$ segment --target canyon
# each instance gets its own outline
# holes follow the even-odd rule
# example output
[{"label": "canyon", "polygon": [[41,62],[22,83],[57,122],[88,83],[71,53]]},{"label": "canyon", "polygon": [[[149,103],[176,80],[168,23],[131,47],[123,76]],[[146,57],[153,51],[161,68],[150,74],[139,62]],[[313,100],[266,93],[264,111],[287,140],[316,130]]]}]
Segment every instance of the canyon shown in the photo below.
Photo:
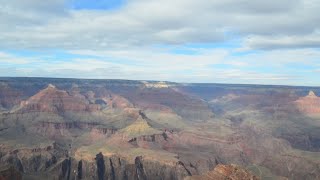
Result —
[{"label": "canyon", "polygon": [[80,179],[92,179],[96,180],[109,179],[130,179],[134,180],[157,179],[218,179],[246,180],[244,179],[281,180],[320,179],[320,96],[320,88],[314,87],[220,84],[184,84],[169,82],[117,80],[57,79],[54,78],[0,78],[0,179],[59,179],[63,180]]}]

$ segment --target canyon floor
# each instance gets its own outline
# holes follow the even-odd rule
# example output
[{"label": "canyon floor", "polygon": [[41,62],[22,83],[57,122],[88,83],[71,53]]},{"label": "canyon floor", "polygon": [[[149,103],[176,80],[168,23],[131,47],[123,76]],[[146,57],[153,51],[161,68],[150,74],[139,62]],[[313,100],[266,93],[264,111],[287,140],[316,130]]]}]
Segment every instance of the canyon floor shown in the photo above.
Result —
[{"label": "canyon floor", "polygon": [[251,85],[211,84],[191,84],[153,81],[60,79],[47,78],[0,78],[0,179],[99,179],[152,179],[224,179],[301,180],[313,180],[320,179],[320,96],[320,87],[306,87]]}]

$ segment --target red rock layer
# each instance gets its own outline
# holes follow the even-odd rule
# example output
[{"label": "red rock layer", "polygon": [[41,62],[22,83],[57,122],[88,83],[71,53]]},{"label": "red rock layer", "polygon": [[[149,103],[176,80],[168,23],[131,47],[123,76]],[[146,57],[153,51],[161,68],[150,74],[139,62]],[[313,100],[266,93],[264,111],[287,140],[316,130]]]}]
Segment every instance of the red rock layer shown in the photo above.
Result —
[{"label": "red rock layer", "polygon": [[24,111],[31,112],[53,112],[76,111],[81,111],[79,112],[87,111],[91,112],[100,110],[100,105],[96,104],[90,104],[88,100],[83,96],[80,94],[73,94],[71,95],[65,91],[57,89],[57,88],[52,85],[49,85],[48,87],[30,98],[26,101],[21,102],[21,106]]},{"label": "red rock layer", "polygon": [[300,98],[296,101],[294,102],[300,112],[301,112],[312,115],[315,114],[320,114],[320,97],[316,96],[314,92],[312,91],[310,91],[308,95],[304,97]]}]

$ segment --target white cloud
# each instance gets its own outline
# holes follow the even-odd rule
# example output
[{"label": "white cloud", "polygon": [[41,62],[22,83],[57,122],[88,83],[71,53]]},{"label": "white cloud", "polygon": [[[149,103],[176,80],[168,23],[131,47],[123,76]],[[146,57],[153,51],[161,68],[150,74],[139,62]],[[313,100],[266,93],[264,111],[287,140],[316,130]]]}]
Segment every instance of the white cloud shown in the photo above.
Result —
[{"label": "white cloud", "polygon": [[314,32],[314,33],[306,35],[294,36],[279,36],[281,37],[273,36],[268,37],[262,36],[253,36],[245,40],[245,46],[249,49],[271,49],[292,48],[297,48],[301,47],[310,48],[316,48],[320,47],[320,32]]},{"label": "white cloud", "polygon": [[0,51],[0,63],[13,64],[28,64],[33,62],[37,62],[36,61],[35,59],[31,59],[26,57],[19,57],[6,53]]},{"label": "white cloud", "polygon": [[[199,54],[191,55],[172,54],[168,52],[152,49],[145,49],[141,50],[101,51],[71,51],[77,57],[82,53],[86,55],[91,54],[91,58],[69,58],[68,61],[48,61],[44,56],[42,60],[26,59],[30,62],[25,62],[25,66],[18,66],[12,71],[12,63],[8,62],[7,71],[14,72],[15,76],[34,76],[57,77],[90,78],[119,79],[156,80],[162,80],[180,82],[209,82],[232,83],[274,84],[303,85],[315,85],[319,81],[315,79],[312,80],[305,71],[309,71],[315,74],[320,65],[317,59],[320,55],[318,51],[306,49],[300,50],[286,50],[284,54],[282,50],[234,56],[232,50],[216,49],[206,50]],[[287,64],[294,63],[316,66],[313,70],[309,69],[293,67],[295,69],[291,69]],[[5,65],[1,67],[0,76],[6,76]],[[20,58],[10,55],[11,58],[16,59]],[[229,65],[228,67],[220,66],[222,65]]]},{"label": "white cloud", "polygon": [[132,0],[119,9],[114,11],[74,10],[66,9],[66,0],[52,0],[48,1],[34,0],[11,0],[0,3],[0,47],[17,49],[32,48],[94,49],[116,49],[146,46],[161,44],[209,43],[225,41],[230,38],[226,33],[230,32],[238,34],[241,38],[252,37],[252,39],[247,41],[246,46],[253,48],[273,49],[285,47],[289,48],[312,47],[319,47],[318,40],[311,41],[312,37],[319,39],[320,19],[318,15],[320,8],[320,0],[273,0],[267,1],[233,0],[222,1],[218,0],[164,0],[160,1],[154,0]]},{"label": "white cloud", "polygon": [[[3,51],[0,55],[0,75],[6,75],[6,70],[17,76],[40,76],[96,78],[153,79],[186,82],[235,82],[244,83],[248,82],[264,84],[302,84],[306,82],[317,82],[302,72],[306,69],[296,69],[296,74],[287,66],[293,63],[310,66],[314,65],[316,69],[308,69],[315,73],[319,69],[320,25],[320,0],[275,0],[263,1],[241,0],[160,0],[130,0],[123,6],[115,10],[76,10],[68,9],[66,5],[70,0],[52,0],[48,1],[38,0],[11,0],[0,2],[0,47]],[[32,49],[40,50],[60,49],[76,54],[93,56],[92,58],[82,59],[71,58],[65,61],[52,61],[43,57],[32,58],[16,56],[3,52],[7,49],[11,50]],[[197,53],[193,55],[170,53],[172,45],[179,48],[187,44],[200,43],[214,43],[219,47],[221,42],[235,42],[239,42],[241,47],[236,50],[229,47],[223,48],[189,48]],[[229,66],[224,68],[218,64]],[[12,68],[13,64],[18,67]]]}]

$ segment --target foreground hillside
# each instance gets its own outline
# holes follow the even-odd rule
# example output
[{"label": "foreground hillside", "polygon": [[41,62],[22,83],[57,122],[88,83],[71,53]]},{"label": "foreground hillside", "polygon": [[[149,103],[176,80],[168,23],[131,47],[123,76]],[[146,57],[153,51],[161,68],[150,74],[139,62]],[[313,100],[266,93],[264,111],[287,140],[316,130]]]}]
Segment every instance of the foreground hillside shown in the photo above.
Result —
[{"label": "foreground hillside", "polygon": [[320,96],[320,88],[306,87],[205,84],[182,84],[166,82],[112,80],[46,79],[42,78],[0,78],[0,179],[134,179],[298,179],[320,179]]}]

